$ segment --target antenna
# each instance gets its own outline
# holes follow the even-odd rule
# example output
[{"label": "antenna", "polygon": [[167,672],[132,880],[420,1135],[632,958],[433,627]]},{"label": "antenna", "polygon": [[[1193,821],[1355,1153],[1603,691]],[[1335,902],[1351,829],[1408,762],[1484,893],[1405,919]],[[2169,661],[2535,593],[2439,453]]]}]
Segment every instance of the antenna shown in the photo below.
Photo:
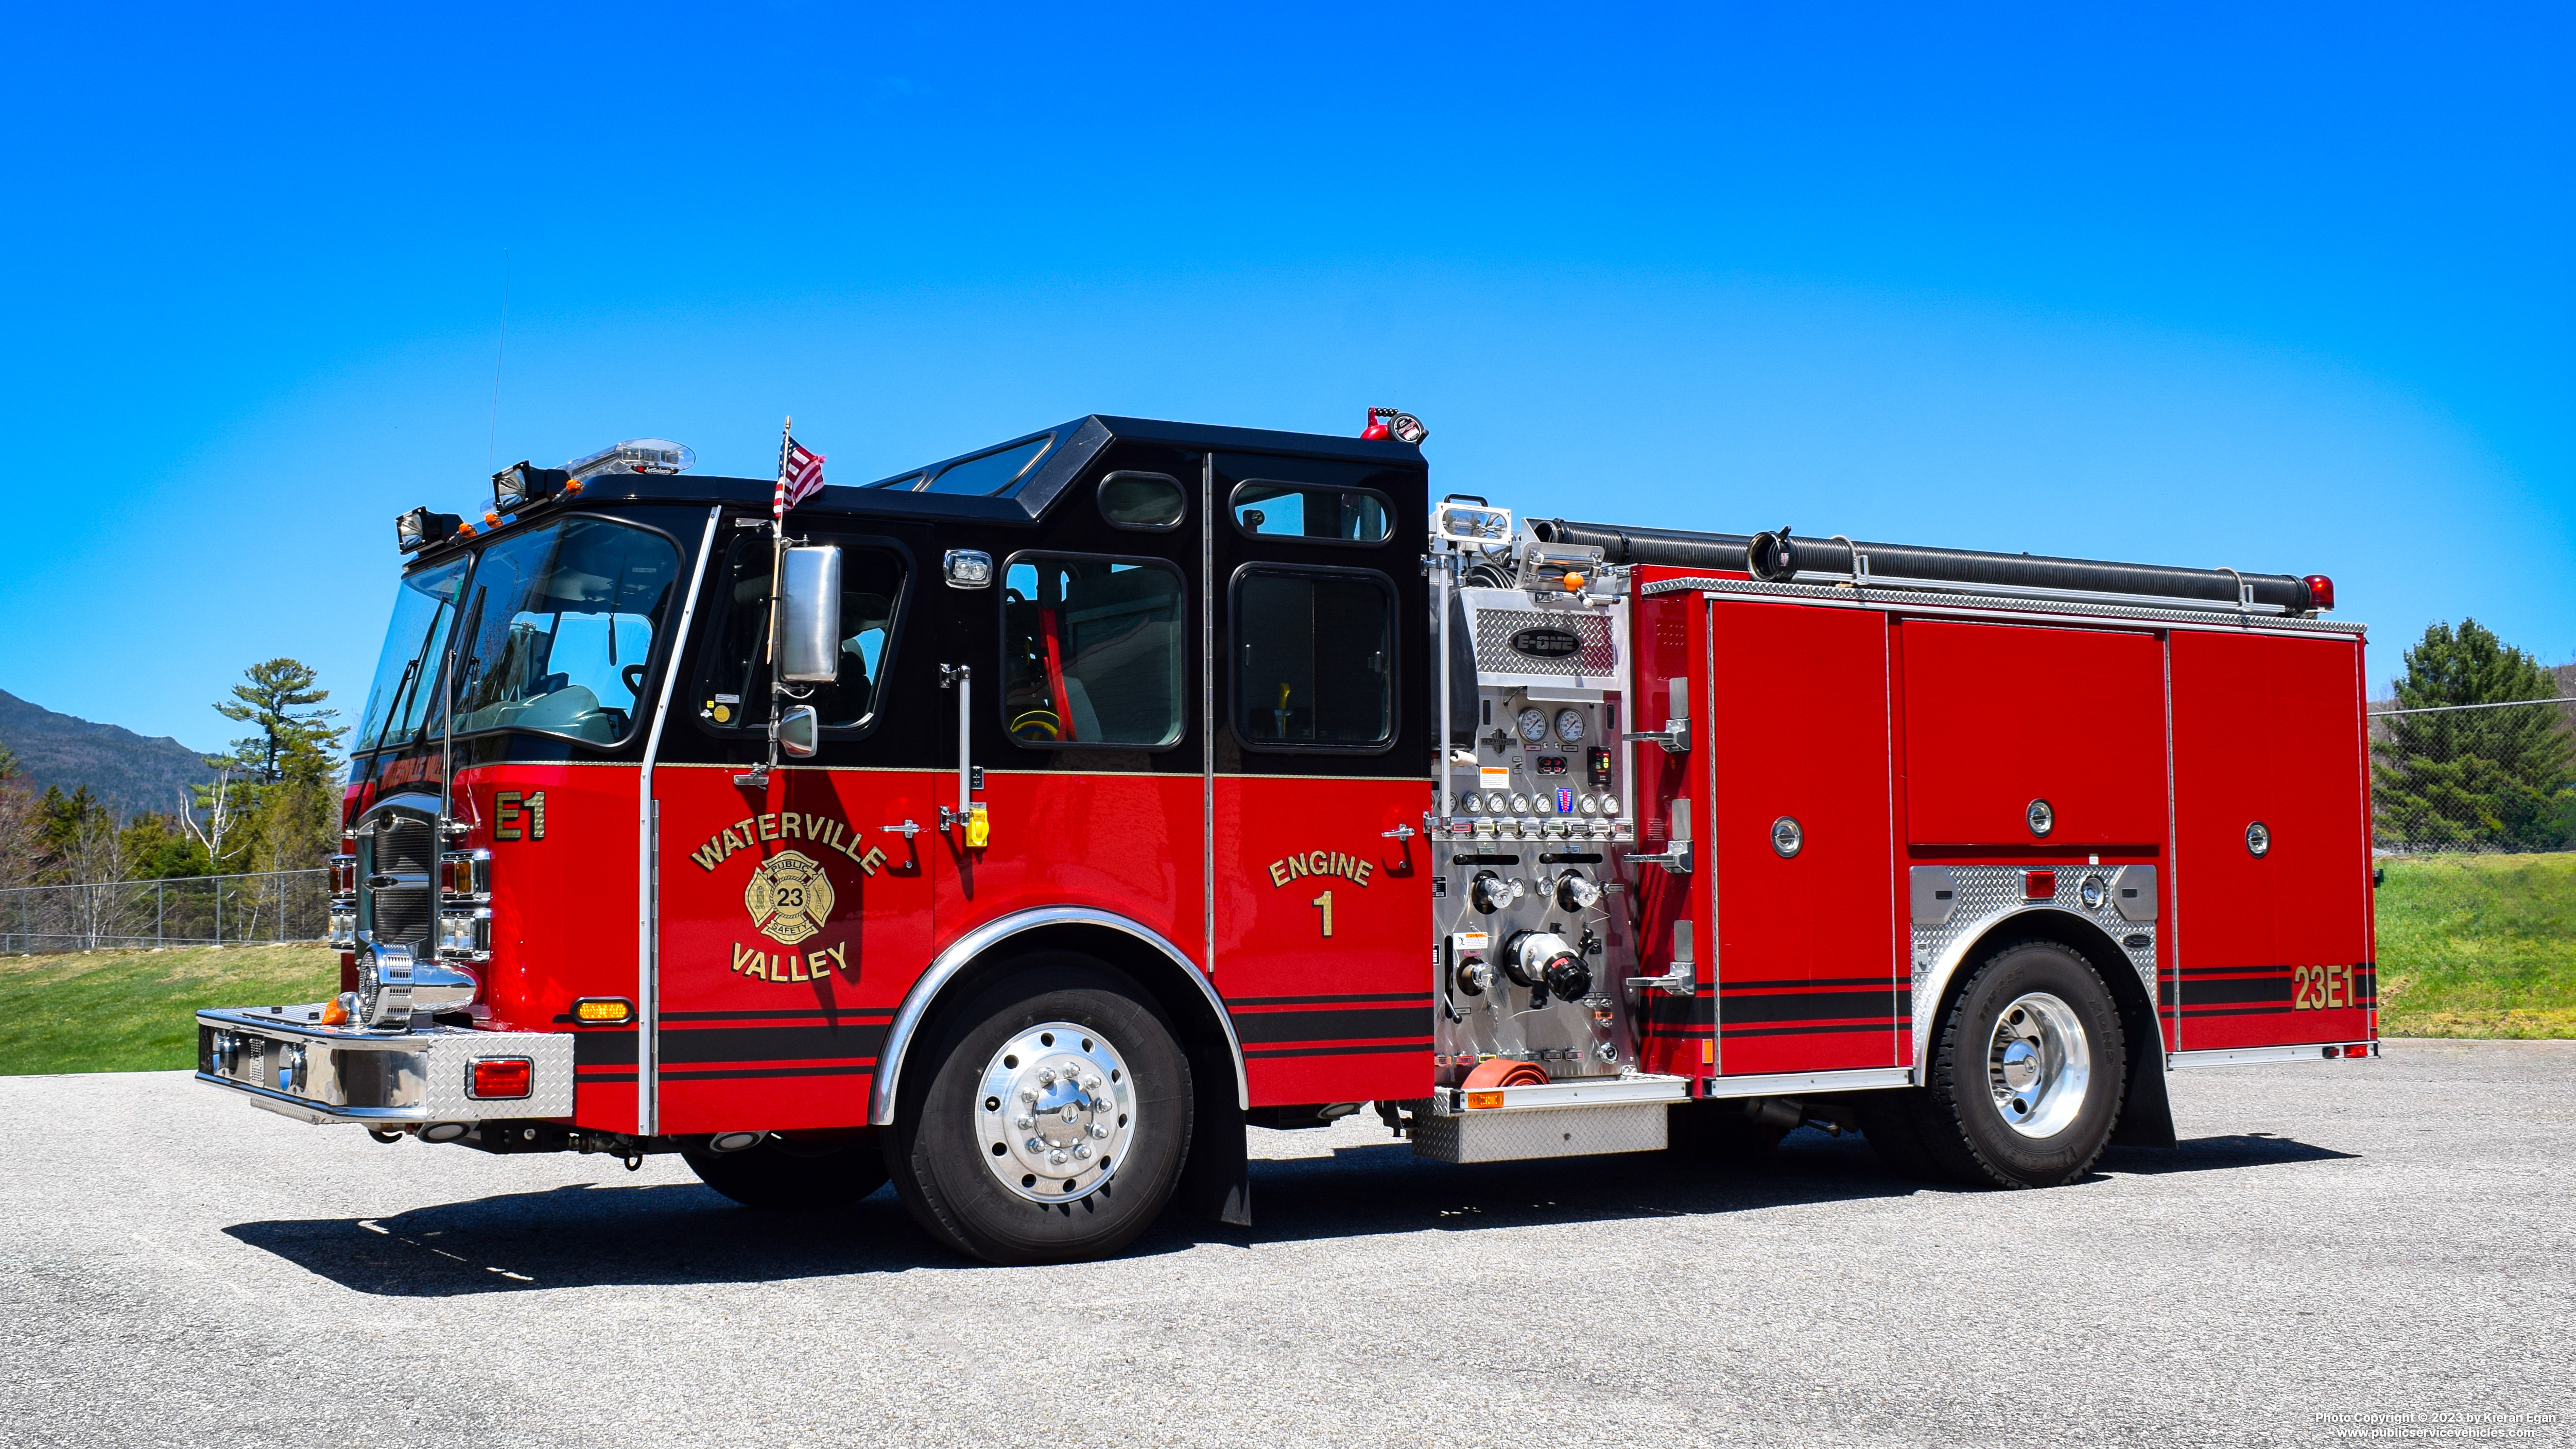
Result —
[{"label": "antenna", "polygon": [[504,284],[502,296],[499,333],[496,348],[495,370],[487,428],[487,473],[496,469],[497,406],[506,341],[507,316],[510,282],[510,253],[504,248]]}]

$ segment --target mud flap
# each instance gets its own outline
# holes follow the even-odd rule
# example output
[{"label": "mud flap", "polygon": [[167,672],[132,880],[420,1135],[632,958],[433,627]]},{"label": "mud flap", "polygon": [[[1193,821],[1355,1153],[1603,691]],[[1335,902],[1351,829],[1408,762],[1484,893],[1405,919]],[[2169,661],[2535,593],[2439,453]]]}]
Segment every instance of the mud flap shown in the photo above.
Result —
[{"label": "mud flap", "polygon": [[2166,1086],[2163,1053],[2158,1049],[2144,1063],[2134,1064],[2129,1074],[2126,1096],[2117,1128],[2112,1136],[2111,1146],[2173,1148],[2177,1143]]},{"label": "mud flap", "polygon": [[1174,1198],[1181,1211],[1192,1217],[1238,1226],[1251,1225],[1247,1131],[1235,1088],[1232,1062],[1223,1049],[1203,1045],[1191,1054],[1195,1088],[1193,1141]]}]

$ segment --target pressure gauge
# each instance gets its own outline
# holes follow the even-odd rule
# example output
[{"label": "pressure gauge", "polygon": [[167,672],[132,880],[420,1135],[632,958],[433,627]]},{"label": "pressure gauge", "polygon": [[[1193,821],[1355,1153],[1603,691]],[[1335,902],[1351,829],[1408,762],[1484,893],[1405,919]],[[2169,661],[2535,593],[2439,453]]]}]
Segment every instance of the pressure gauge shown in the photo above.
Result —
[{"label": "pressure gauge", "polygon": [[1481,806],[1481,797],[1472,792],[1464,794],[1460,802],[1460,807],[1464,814],[1473,815],[1479,813]]},{"label": "pressure gauge", "polygon": [[1579,808],[1582,813],[1588,815],[1596,813],[1598,806],[1594,798],[1588,795],[1578,797]]},{"label": "pressure gauge", "polygon": [[1506,811],[1507,803],[1506,796],[1500,792],[1489,792],[1485,798],[1485,806],[1488,812],[1499,815]]},{"label": "pressure gauge", "polygon": [[1545,741],[1549,721],[1544,711],[1536,708],[1522,710],[1517,717],[1518,732],[1525,743],[1535,745]]},{"label": "pressure gauge", "polygon": [[1555,719],[1555,730],[1560,740],[1569,745],[1577,744],[1584,738],[1585,722],[1582,713],[1578,709],[1569,708],[1559,712]]},{"label": "pressure gauge", "polygon": [[1517,815],[1529,813],[1531,808],[1528,796],[1515,794],[1511,797],[1510,804],[1512,812]]},{"label": "pressure gauge", "polygon": [[1616,797],[1604,795],[1601,801],[1601,812],[1605,815],[1616,816],[1619,812],[1619,803]]}]

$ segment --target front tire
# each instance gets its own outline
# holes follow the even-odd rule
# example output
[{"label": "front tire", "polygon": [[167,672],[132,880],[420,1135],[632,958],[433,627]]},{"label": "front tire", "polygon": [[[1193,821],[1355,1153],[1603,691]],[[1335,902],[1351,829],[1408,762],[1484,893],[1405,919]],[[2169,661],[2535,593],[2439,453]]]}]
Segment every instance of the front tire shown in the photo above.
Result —
[{"label": "front tire", "polygon": [[704,1184],[736,1202],[760,1209],[799,1210],[846,1208],[871,1194],[888,1181],[882,1153],[871,1133],[813,1137],[769,1135],[748,1149],[718,1154],[701,1145],[683,1148],[682,1157]]},{"label": "front tire", "polygon": [[[1911,1128],[1911,1142],[1887,1142],[1891,1161],[1912,1156],[1969,1185],[2017,1188],[2055,1186],[2087,1174],[2111,1138],[2125,1093],[2126,1049],[2119,1013],[2101,978],[2082,956],[2052,941],[2008,944],[1992,954],[1960,990],[1933,1043],[1926,1086],[1886,1105]],[[1879,1141],[1879,1121],[1864,1129]]]},{"label": "front tire", "polygon": [[886,1147],[888,1165],[905,1205],[925,1230],[963,1253],[1001,1265],[1052,1263],[1106,1256],[1128,1245],[1160,1215],[1178,1184],[1194,1125],[1190,1065],[1169,1023],[1147,993],[1100,961],[1056,951],[1025,959],[945,1018],[927,1057],[929,1075],[920,1090],[905,1090]]}]

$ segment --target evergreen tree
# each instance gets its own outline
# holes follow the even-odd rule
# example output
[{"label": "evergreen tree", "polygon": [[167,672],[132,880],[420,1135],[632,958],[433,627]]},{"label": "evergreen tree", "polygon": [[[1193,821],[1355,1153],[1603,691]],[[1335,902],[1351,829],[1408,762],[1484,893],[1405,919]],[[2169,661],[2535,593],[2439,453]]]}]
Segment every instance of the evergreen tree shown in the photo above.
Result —
[{"label": "evergreen tree", "polygon": [[316,671],[292,658],[276,658],[250,666],[244,683],[233,686],[232,700],[216,704],[217,712],[230,719],[254,725],[255,733],[234,741],[231,760],[241,766],[253,785],[272,785],[284,779],[285,767],[299,749],[317,750],[327,757],[346,730],[326,723],[337,716],[337,710],[304,708],[326,701],[329,691],[316,687]]},{"label": "evergreen tree", "polygon": [[125,864],[123,878],[137,880],[170,879],[200,876],[212,873],[208,851],[170,816],[143,811],[130,819],[119,835],[119,853]]},{"label": "evergreen tree", "polygon": [[208,758],[219,779],[196,790],[189,828],[210,869],[219,872],[286,870],[316,867],[337,849],[342,776],[336,749],[346,729],[329,724],[338,712],[319,707],[329,694],[315,685],[316,672],[299,661],[280,657],[254,665],[217,710],[227,717],[253,725],[256,732],[234,742],[231,755]]},{"label": "evergreen tree", "polygon": [[193,788],[192,807],[183,822],[208,870],[218,873],[317,867],[337,847],[340,773],[336,749],[346,729],[329,724],[338,711],[316,707],[329,698],[309,666],[287,657],[252,665],[230,699],[214,706],[225,717],[253,725],[255,732],[233,742],[232,754],[206,757],[218,779]]},{"label": "evergreen tree", "polygon": [[[2558,709],[2472,709],[2384,718],[2385,736],[2374,744],[2374,789],[2383,843],[2403,848],[2454,847],[2525,850],[2554,848],[2569,843],[2569,804],[2576,799],[2576,746]],[[2535,657],[2505,643],[2471,619],[2456,628],[2437,622],[2405,656],[2406,674],[2395,684],[2399,706],[2408,709],[2557,698],[2556,679]]]}]

